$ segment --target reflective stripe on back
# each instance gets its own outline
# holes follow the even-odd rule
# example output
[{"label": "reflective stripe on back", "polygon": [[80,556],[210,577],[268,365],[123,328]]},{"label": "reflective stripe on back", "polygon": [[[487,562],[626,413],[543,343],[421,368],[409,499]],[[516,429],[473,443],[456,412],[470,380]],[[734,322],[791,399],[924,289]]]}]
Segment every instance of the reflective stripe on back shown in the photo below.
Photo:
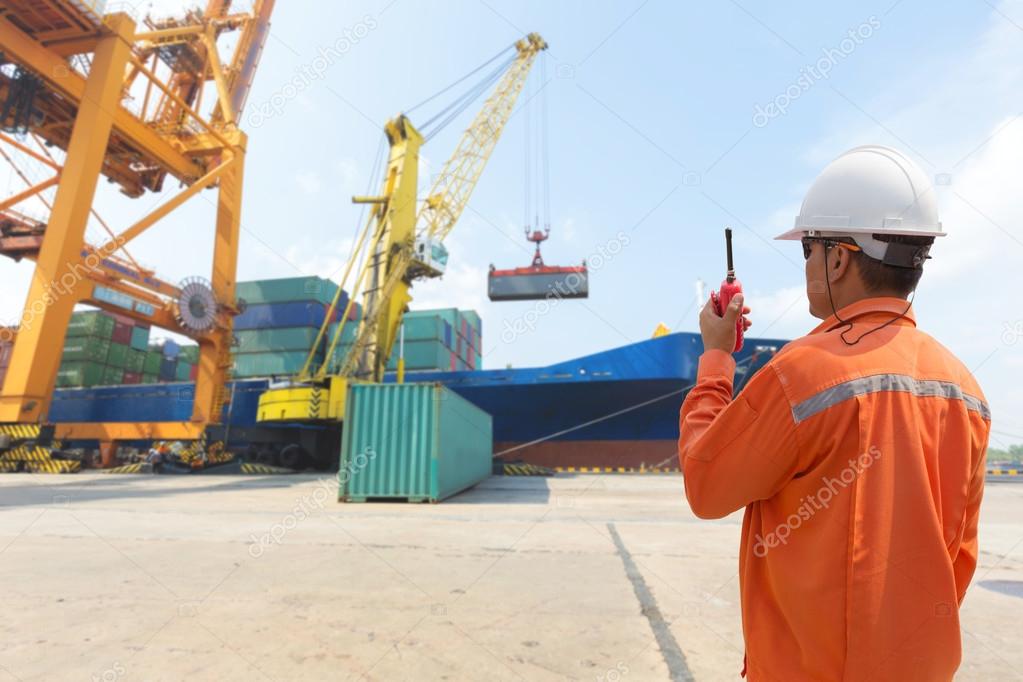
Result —
[{"label": "reflective stripe on back", "polygon": [[820,412],[855,396],[881,392],[906,392],[918,397],[940,397],[952,400],[962,400],[968,409],[978,412],[984,419],[990,419],[990,411],[987,405],[980,399],[964,393],[956,383],[936,380],[920,380],[907,375],[895,374],[879,374],[849,380],[820,392],[800,402],[792,407],[794,421],[798,423]]}]

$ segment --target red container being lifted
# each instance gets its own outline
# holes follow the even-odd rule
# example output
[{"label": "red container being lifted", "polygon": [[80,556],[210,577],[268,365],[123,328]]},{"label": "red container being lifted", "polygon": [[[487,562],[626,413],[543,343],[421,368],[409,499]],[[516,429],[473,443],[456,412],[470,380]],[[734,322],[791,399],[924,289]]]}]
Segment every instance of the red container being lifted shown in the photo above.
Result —
[{"label": "red container being lifted", "polygon": [[572,298],[588,298],[588,272],[585,262],[580,266],[548,266],[544,264],[540,250],[540,243],[548,238],[550,230],[542,231],[538,230],[531,232],[527,229],[527,239],[537,244],[532,266],[500,270],[491,265],[488,277],[488,296],[491,301],[512,301]]}]

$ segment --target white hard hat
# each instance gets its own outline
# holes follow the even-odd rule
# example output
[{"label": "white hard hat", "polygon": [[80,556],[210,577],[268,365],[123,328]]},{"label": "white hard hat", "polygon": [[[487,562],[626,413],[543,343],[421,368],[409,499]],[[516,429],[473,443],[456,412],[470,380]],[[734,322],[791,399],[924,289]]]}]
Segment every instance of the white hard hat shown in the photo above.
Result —
[{"label": "white hard hat", "polygon": [[866,145],[849,150],[830,163],[816,179],[805,196],[793,228],[775,239],[797,240],[805,236],[852,237],[867,256],[884,261],[890,243],[872,238],[871,234],[879,234],[933,237],[946,236],[938,219],[937,198],[930,180],[920,167],[899,151],[879,145]]}]

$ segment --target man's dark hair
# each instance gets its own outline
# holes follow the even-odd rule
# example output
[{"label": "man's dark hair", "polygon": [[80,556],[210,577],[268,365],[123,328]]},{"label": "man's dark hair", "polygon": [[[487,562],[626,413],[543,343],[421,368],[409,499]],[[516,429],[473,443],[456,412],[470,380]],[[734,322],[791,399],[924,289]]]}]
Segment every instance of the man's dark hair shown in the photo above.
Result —
[{"label": "man's dark hair", "polygon": [[[885,264],[880,260],[873,259],[861,251],[852,253],[853,260],[868,291],[875,293],[894,293],[906,298],[917,286],[923,273],[923,262],[916,268],[899,267]],[[880,241],[917,246],[928,246],[933,244],[934,238],[917,236],[873,234],[873,238]]]}]

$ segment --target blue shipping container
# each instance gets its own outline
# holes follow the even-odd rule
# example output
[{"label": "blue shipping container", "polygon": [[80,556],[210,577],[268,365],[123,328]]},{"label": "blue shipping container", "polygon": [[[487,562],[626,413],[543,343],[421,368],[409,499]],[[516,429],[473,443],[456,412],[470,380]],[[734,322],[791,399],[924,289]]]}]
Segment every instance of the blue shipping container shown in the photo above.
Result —
[{"label": "blue shipping container", "polygon": [[[234,328],[238,330],[281,328],[292,327],[320,327],[326,318],[327,306],[319,302],[311,301],[301,302],[250,305],[241,315],[234,318]],[[338,306],[342,310],[347,303],[346,296],[342,295],[342,300]],[[336,311],[335,318],[339,315]]]}]

